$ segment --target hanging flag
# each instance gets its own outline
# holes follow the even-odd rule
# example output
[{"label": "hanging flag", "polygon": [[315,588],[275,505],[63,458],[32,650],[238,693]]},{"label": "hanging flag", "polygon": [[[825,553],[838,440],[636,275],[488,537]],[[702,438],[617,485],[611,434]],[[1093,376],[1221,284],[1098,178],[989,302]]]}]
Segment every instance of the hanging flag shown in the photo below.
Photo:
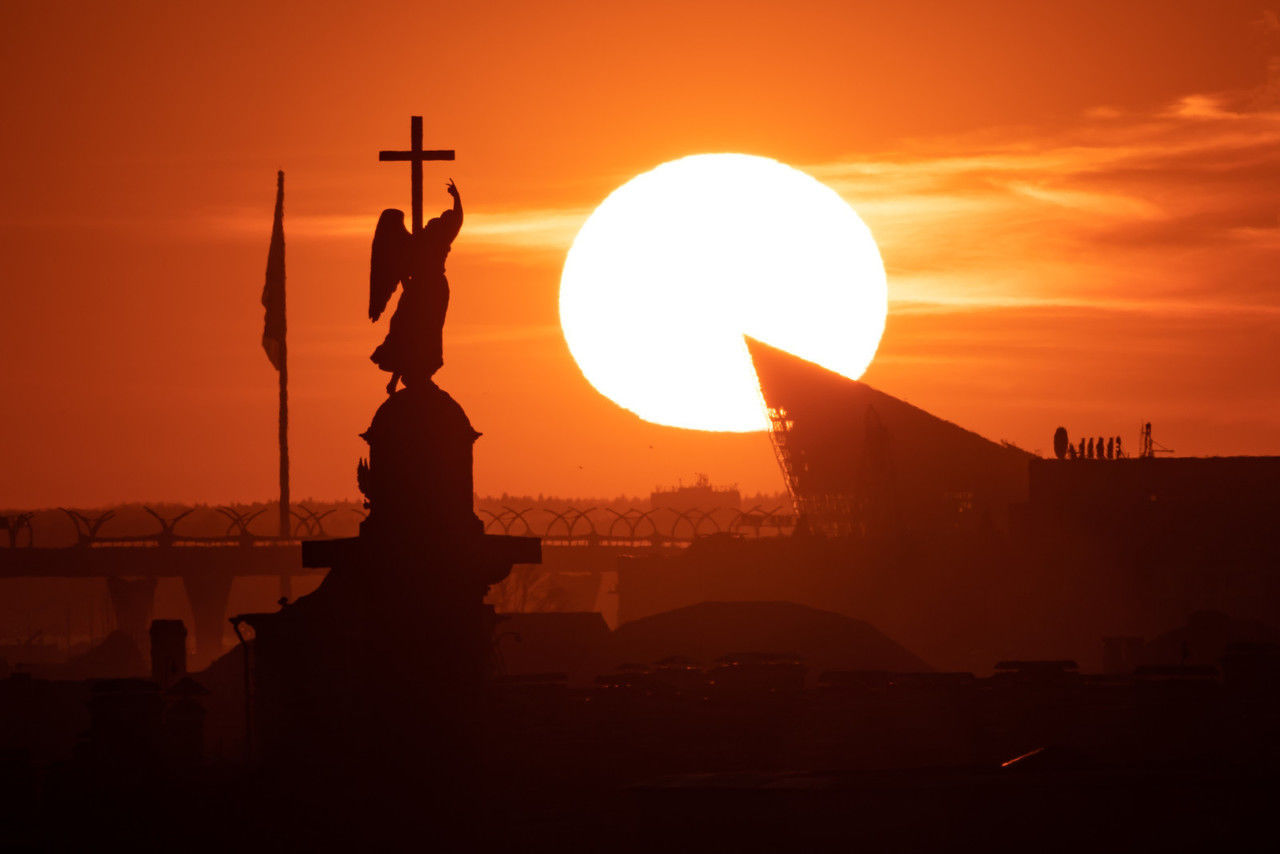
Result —
[{"label": "hanging flag", "polygon": [[277,171],[277,197],[264,286],[261,301],[265,309],[262,345],[270,361],[277,371],[282,370],[285,354],[286,318],[285,287],[285,251],[283,229],[283,191],[284,171]]}]

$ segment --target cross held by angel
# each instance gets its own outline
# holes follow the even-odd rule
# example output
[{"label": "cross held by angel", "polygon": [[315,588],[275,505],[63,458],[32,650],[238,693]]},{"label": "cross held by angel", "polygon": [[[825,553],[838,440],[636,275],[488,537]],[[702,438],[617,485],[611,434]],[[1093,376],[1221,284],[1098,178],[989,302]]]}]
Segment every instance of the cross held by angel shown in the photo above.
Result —
[{"label": "cross held by angel", "polygon": [[445,273],[445,260],[464,220],[462,204],[456,187],[451,180],[446,189],[453,199],[453,206],[431,220],[419,231],[412,233],[405,227],[403,211],[396,209],[383,210],[376,228],[372,248],[370,283],[369,318],[378,321],[399,284],[403,291],[390,321],[389,330],[384,340],[371,355],[371,359],[379,368],[392,374],[386,390],[392,394],[402,379],[406,385],[427,382],[442,365],[442,333],[449,300],[449,288]]}]

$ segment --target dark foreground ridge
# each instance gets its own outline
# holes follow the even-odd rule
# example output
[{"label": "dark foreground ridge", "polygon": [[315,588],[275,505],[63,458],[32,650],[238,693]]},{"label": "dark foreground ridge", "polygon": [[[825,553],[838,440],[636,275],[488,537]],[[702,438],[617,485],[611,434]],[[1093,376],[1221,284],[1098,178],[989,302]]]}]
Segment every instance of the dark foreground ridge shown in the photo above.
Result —
[{"label": "dark foreground ridge", "polygon": [[[877,850],[1025,850],[1030,838],[1038,850],[1235,850],[1270,827],[1280,749],[1280,646],[1229,642],[1215,665],[1149,665],[1118,675],[1082,674],[1068,661],[1001,661],[994,675],[855,669],[811,670],[793,653],[746,652],[704,661],[672,654],[650,663],[627,662],[586,681],[558,671],[487,677],[473,697],[455,651],[409,664],[397,653],[353,696],[333,676],[329,650],[356,644],[337,631],[303,661],[268,660],[266,632],[253,641],[257,752],[252,758],[214,757],[217,742],[236,733],[216,702],[243,678],[239,652],[194,677],[148,680],[49,683],[16,675],[0,682],[6,732],[28,732],[24,752],[6,751],[3,766],[6,850],[50,849],[122,838],[147,851],[184,837],[197,849],[261,850],[286,845],[321,850],[464,844],[477,850],[602,850],[649,851],[673,844],[761,849],[859,843]],[[741,637],[736,620],[752,617],[781,642],[798,637],[766,602],[706,607],[735,614],[705,639]],[[1207,644],[1240,630],[1208,615],[1152,645]],[[274,641],[307,630],[301,602],[279,614]],[[587,643],[610,643],[575,614],[562,621]],[[866,634],[858,655],[898,654]],[[615,654],[656,647],[623,636]],[[265,713],[284,699],[292,705],[272,721]],[[564,655],[551,654],[542,663],[567,664]]]}]

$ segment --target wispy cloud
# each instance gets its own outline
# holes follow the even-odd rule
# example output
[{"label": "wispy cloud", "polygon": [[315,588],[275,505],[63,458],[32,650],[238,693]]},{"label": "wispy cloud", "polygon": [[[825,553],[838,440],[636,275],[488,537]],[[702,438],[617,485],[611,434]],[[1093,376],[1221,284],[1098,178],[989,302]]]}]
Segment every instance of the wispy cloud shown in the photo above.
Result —
[{"label": "wispy cloud", "polygon": [[[955,138],[915,140],[891,151],[802,166],[845,197],[872,229],[888,268],[892,300],[902,305],[977,306],[1053,305],[1153,311],[1280,311],[1277,251],[1280,247],[1280,202],[1271,190],[1280,174],[1280,111],[1267,100],[1263,89],[1235,95],[1192,94],[1147,111],[1122,111],[1105,105],[1089,111],[1069,131],[992,130]],[[585,206],[469,212],[460,247],[497,258],[539,258],[566,251],[591,210]],[[289,235],[296,239],[368,239],[376,219],[368,214],[295,214],[289,220]],[[208,218],[214,234],[262,239],[261,210],[223,212]]]},{"label": "wispy cloud", "polygon": [[[468,244],[495,248],[539,251],[566,250],[591,210],[584,208],[519,210],[498,212],[467,212],[463,238]],[[304,214],[290,214],[286,223],[290,239],[370,239],[378,218],[367,214]],[[264,230],[262,211],[256,209],[239,209],[206,215],[205,224],[214,234],[238,238],[260,238]]]},{"label": "wispy cloud", "polygon": [[567,250],[591,211],[585,208],[516,211],[468,215],[466,238],[469,242],[490,246],[529,250],[556,251]]},{"label": "wispy cloud", "polygon": [[462,324],[447,333],[447,340],[452,345],[475,345],[552,339],[561,335],[561,327],[557,324],[497,325],[468,325]]},{"label": "wispy cloud", "polygon": [[[307,334],[292,345],[290,350],[309,357],[345,357],[355,354],[368,354],[386,330],[381,327],[353,326],[349,324],[336,325],[312,325],[307,330]],[[552,339],[562,334],[558,324],[473,324],[451,322],[444,333],[447,346],[471,346]],[[331,364],[326,363],[325,370],[332,370]]]},{"label": "wispy cloud", "polygon": [[1280,111],[1239,108],[1225,97],[1195,95],[1146,113],[1091,111],[1071,133],[1039,136],[1025,131],[1000,139],[929,140],[874,158],[861,157],[813,166],[809,170],[838,190],[857,209],[877,237],[890,274],[891,294],[899,300],[944,305],[1072,305],[1128,311],[1280,311],[1280,290],[1273,272],[1280,243],[1280,203],[1268,190],[1280,172]]}]

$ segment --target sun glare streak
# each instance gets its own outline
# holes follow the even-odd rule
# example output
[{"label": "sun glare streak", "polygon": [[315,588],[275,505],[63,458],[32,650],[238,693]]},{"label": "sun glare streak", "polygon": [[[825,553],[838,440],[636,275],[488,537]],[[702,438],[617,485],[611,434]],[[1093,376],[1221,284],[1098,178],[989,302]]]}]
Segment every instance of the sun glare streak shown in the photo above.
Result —
[{"label": "sun glare streak", "polygon": [[561,321],[569,348],[589,381],[600,392],[646,420],[660,424],[704,430],[745,432],[766,428],[758,387],[742,335],[746,334],[852,378],[860,377],[874,356],[885,325],[887,288],[883,262],[868,227],[837,193],[803,172],[767,158],[737,154],[704,154],[665,163],[617,188],[591,215],[577,235],[565,261],[560,290]]}]

